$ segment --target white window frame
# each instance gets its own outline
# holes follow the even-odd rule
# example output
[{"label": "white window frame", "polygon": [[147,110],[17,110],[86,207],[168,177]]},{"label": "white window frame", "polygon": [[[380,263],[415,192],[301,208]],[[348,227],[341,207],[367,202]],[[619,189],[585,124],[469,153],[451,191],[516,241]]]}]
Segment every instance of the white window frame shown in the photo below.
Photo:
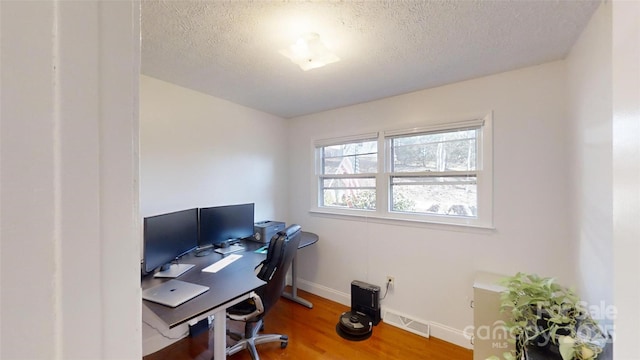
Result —
[{"label": "white window frame", "polygon": [[[315,189],[314,198],[312,202],[312,208],[316,210],[322,209],[334,213],[345,214],[347,215],[354,211],[367,212],[373,212],[377,210],[361,209],[348,209],[337,207],[331,207],[319,206],[323,201],[323,194],[321,190],[323,189],[322,183],[325,177],[338,178],[368,178],[375,177],[376,181],[376,200],[378,200],[377,188],[379,188],[378,183],[378,175],[380,171],[380,145],[378,142],[377,151],[377,166],[378,168],[376,173],[345,174],[346,175],[333,174],[325,176],[323,173],[323,164],[321,160],[321,150],[323,147],[364,141],[373,141],[379,138],[379,132],[350,136],[319,140],[314,141],[314,160],[315,164],[314,179],[314,184],[313,189]],[[380,204],[376,201],[377,206]]]},{"label": "white window frame", "polygon": [[[341,216],[364,217],[368,219],[373,219],[421,223],[454,225],[493,229],[493,117],[491,112],[485,116],[477,119],[416,127],[409,129],[390,130],[345,137],[317,140],[313,141],[313,155],[314,167],[312,193],[311,212],[315,213]],[[476,179],[477,193],[477,217],[471,217],[395,212],[390,211],[389,199],[391,189],[390,185],[391,177],[398,174],[406,175],[406,173],[391,174],[391,157],[390,138],[399,136],[467,128],[480,126],[477,139]],[[323,147],[362,140],[369,140],[378,138],[378,171],[376,175],[376,210],[338,208],[321,206],[321,190],[322,168],[319,149]]]}]

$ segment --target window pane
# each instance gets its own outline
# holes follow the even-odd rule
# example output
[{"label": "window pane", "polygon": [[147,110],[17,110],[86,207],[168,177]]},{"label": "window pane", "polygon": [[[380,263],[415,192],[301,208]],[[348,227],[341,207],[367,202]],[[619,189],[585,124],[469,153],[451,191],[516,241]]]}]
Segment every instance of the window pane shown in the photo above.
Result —
[{"label": "window pane", "polygon": [[392,177],[391,182],[392,197],[391,202],[391,211],[470,217],[477,217],[477,188],[476,177],[472,176],[444,177]]},{"label": "window pane", "polygon": [[375,178],[322,178],[322,206],[351,208],[373,210],[376,208],[376,193],[375,189],[376,183]]},{"label": "window pane", "polygon": [[366,141],[360,142],[328,146],[322,148],[322,174],[350,174],[373,173],[377,172],[377,141]]},{"label": "window pane", "polygon": [[433,133],[402,137],[392,138],[391,142],[393,158],[392,167],[392,172],[444,171],[464,171],[476,169],[477,146],[477,128],[457,131]]}]

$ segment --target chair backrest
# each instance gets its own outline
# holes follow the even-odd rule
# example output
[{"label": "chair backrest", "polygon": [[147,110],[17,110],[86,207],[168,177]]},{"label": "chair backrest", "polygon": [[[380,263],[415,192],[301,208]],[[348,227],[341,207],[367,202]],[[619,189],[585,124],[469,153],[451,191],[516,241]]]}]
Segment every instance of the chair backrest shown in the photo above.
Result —
[{"label": "chair backrest", "polygon": [[296,253],[300,241],[301,229],[299,225],[294,224],[274,235],[270,241],[266,258],[263,262],[262,267],[258,273],[258,277],[267,282],[265,286],[261,287],[257,292],[261,298],[265,308],[265,313],[277,302],[283,292],[286,285],[286,276],[289,268]]}]

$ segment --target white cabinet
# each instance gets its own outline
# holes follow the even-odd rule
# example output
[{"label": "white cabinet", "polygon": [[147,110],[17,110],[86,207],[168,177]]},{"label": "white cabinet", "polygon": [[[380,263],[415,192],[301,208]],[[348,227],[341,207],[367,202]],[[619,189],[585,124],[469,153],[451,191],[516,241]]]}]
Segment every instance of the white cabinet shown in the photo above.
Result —
[{"label": "white cabinet", "polygon": [[473,287],[474,336],[473,334],[474,356],[474,360],[484,360],[490,356],[495,355],[501,358],[501,354],[509,351],[514,348],[514,344],[507,342],[509,335],[504,325],[508,315],[500,313],[500,293],[505,288],[498,284],[499,280],[507,276],[482,272],[476,275]]}]

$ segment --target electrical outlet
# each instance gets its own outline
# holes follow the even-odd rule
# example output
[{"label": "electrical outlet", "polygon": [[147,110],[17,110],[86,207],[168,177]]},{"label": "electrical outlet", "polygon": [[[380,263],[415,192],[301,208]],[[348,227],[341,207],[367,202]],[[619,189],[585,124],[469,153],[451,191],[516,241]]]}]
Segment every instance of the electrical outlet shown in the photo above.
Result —
[{"label": "electrical outlet", "polygon": [[388,275],[387,276],[387,283],[389,287],[393,287],[394,285],[395,280],[394,276]]}]

